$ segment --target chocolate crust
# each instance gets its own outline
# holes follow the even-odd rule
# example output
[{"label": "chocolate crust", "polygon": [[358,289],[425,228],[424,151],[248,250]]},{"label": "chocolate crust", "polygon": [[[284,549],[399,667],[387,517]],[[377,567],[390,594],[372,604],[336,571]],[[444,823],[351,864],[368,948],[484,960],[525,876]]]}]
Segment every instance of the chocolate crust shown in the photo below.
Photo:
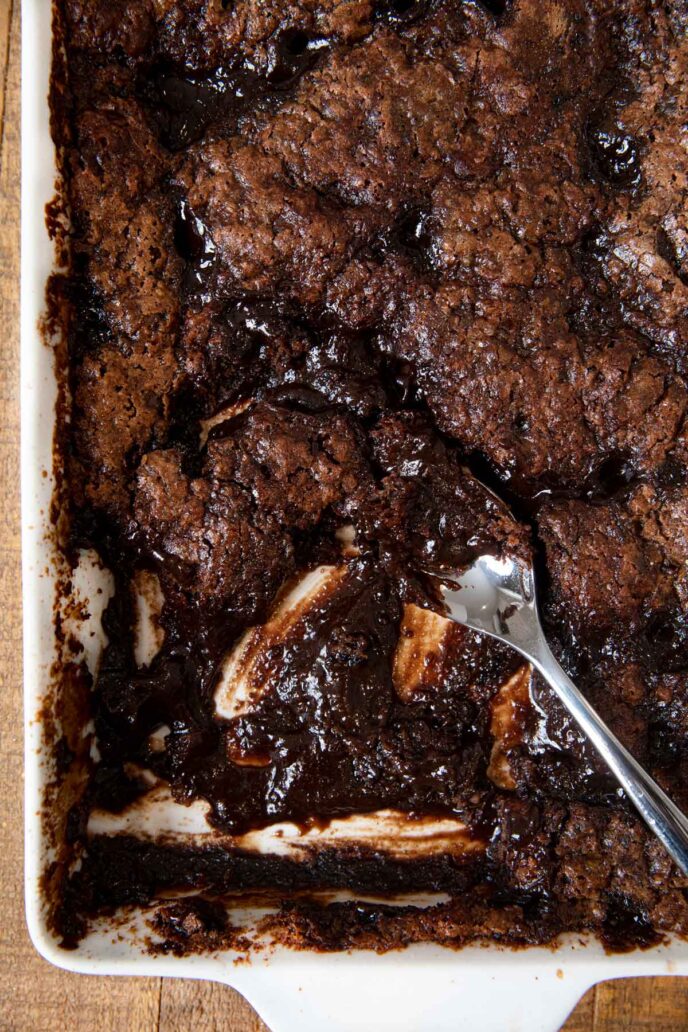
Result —
[{"label": "chocolate crust", "polygon": [[[287,901],[271,930],[280,941],[312,948],[387,948],[429,938],[457,945],[480,937],[513,944],[550,941],[565,931],[594,932],[612,948],[649,944],[688,929],[685,883],[633,815],[544,685],[524,681],[515,655],[421,612],[432,604],[418,569],[429,562],[465,564],[481,552],[512,550],[537,562],[548,633],[561,659],[616,732],[684,808],[688,808],[688,656],[686,378],[688,157],[683,123],[688,79],[688,13],[683,2],[573,0],[567,4],[449,2],[138,0],[56,0],[65,35],[65,81],[54,93],[56,138],[71,217],[70,270],[64,286],[70,413],[61,430],[71,555],[92,548],[115,575],[116,591],[103,619],[108,638],[90,703],[100,757],[69,825],[82,870],[67,881],[57,921],[66,941],[76,942],[93,916],[116,906],[154,902],[161,891],[195,888],[213,896],[249,889],[448,892],[452,900],[430,910]],[[308,827],[381,810],[461,822],[475,849],[399,861],[384,851],[335,848],[294,861],[88,832],[92,813],[125,814],[149,791],[142,770],[166,784],[177,803],[207,803],[213,835],[240,836],[283,820]],[[193,912],[161,915],[158,928],[182,951],[225,934],[202,902]],[[136,586],[143,572],[161,589],[157,650],[146,663],[137,659]],[[288,627],[280,607],[307,573],[337,570],[325,592]],[[262,687],[248,707],[221,713],[217,702],[228,667]],[[240,651],[248,640],[257,651],[253,668]]]}]

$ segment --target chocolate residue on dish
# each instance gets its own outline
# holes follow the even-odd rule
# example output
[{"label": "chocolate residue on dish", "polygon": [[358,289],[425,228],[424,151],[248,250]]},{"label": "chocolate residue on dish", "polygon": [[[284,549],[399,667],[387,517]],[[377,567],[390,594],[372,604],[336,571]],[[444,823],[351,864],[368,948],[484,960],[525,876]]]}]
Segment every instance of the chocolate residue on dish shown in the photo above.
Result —
[{"label": "chocolate residue on dish", "polygon": [[228,919],[226,908],[220,903],[199,897],[194,897],[173,902],[158,908],[150,922],[150,927],[159,939],[149,945],[148,950],[153,955],[159,954],[181,956],[193,953],[233,949],[239,952],[247,952],[252,948],[253,942],[231,925]]},{"label": "chocolate residue on dish", "polygon": [[[394,905],[356,901],[322,903],[312,900],[296,900],[284,903],[279,911],[264,918],[260,929],[275,943],[293,948],[330,952],[345,949],[367,949],[382,953],[417,943],[433,942],[455,949],[474,943],[488,940],[514,948],[553,943],[561,930],[561,916],[553,914],[544,901],[534,906],[524,906],[516,902],[495,904],[488,893],[478,891],[473,896],[425,907]],[[623,926],[610,915],[609,924],[600,929],[600,937],[610,953],[650,948],[664,941],[665,937],[646,920],[634,913]]]},{"label": "chocolate residue on dish", "polygon": [[[76,943],[91,919],[116,907],[154,903],[162,892],[194,889],[216,897],[261,887],[281,890],[288,901],[273,927],[280,940],[311,948],[391,948],[412,941],[541,943],[567,932],[594,932],[614,950],[650,944],[669,932],[688,933],[686,884],[632,813],[555,700],[508,649],[441,620],[419,571],[428,565],[461,567],[483,552],[536,555],[549,637],[562,661],[616,732],[684,809],[687,805],[688,543],[685,226],[688,165],[684,142],[688,20],[682,5],[586,0],[546,5],[520,0],[500,6],[439,0],[402,5],[309,3],[58,0],[66,58],[53,93],[53,125],[71,222],[69,273],[61,282],[67,410],[58,413],[68,558],[92,549],[113,575],[115,588],[102,620],[107,639],[89,702],[95,729],[87,789],[71,810],[70,836],[81,862],[63,887],[56,921],[67,943]],[[175,952],[212,946],[225,934],[200,904],[166,904],[157,929]],[[431,908],[289,902],[290,893],[337,888],[363,893],[446,892],[452,898]],[[166,839],[148,811],[162,784],[189,820],[187,841]],[[337,821],[386,813],[404,850],[354,821],[350,837]],[[427,820],[455,822],[451,850],[445,833],[423,838]],[[245,844],[261,829],[272,835],[272,854]],[[105,814],[118,832],[94,831]]]}]

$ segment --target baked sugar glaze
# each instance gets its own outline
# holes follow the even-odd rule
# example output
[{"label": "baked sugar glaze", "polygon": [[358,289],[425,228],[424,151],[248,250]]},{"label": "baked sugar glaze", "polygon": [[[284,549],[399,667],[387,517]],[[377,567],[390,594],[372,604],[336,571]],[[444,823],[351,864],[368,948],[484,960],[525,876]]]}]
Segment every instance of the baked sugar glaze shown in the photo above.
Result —
[{"label": "baked sugar glaze", "polygon": [[[683,0],[443,0],[58,0],[65,66],[53,82],[54,123],[71,223],[69,273],[59,287],[66,324],[70,405],[61,433],[72,559],[96,552],[116,585],[103,618],[108,641],[88,695],[94,730],[86,789],[70,814],[69,837],[81,865],[64,876],[56,922],[67,944],[77,941],[96,914],[193,888],[200,898],[160,909],[156,924],[177,951],[216,941],[227,918],[216,900],[246,890],[276,890],[284,899],[273,934],[294,946],[388,948],[412,941],[541,943],[567,931],[595,933],[614,949],[655,944],[669,932],[688,933],[687,883],[643,826],[551,694],[510,650],[452,625],[431,609],[419,569],[434,561],[461,565],[483,551],[534,551],[547,633],[561,661],[615,732],[682,808],[688,809],[688,362],[688,4]],[[178,813],[203,816],[204,834],[156,831],[148,818],[157,798]],[[66,771],[82,748],[66,734],[59,755]],[[393,895],[441,892],[426,908]],[[348,890],[350,898],[324,903],[315,890]],[[140,645],[146,606],[154,645]]]}]

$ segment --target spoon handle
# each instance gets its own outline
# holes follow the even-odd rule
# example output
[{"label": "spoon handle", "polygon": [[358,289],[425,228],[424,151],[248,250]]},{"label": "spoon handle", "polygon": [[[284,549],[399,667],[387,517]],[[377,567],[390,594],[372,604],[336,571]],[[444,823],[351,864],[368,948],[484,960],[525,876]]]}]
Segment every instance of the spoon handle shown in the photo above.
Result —
[{"label": "spoon handle", "polygon": [[543,635],[530,645],[528,658],[553,689],[611,769],[645,822],[660,840],[683,873],[688,875],[688,819],[633,757],[610,730],[562,668],[552,653]]}]

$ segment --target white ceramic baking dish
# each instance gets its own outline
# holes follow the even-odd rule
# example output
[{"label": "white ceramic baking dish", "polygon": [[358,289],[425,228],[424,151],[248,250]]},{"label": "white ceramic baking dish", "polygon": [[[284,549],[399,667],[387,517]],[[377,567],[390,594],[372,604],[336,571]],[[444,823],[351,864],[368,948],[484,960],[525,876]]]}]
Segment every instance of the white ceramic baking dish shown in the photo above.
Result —
[{"label": "white ceramic baking dish", "polygon": [[555,950],[539,948],[513,952],[491,946],[452,951],[428,945],[381,956],[368,953],[317,955],[277,948],[239,965],[233,953],[178,958],[147,955],[135,930],[119,929],[116,937],[105,921],[72,952],[60,949],[48,926],[39,882],[51,852],[40,813],[43,789],[50,774],[50,757],[46,755],[38,713],[49,696],[50,668],[57,655],[52,612],[57,572],[48,529],[52,487],[52,442],[56,386],[51,355],[38,328],[44,305],[46,281],[53,264],[53,248],[45,229],[44,208],[54,195],[55,169],[47,100],[51,58],[51,0],[22,0],[22,230],[21,353],[22,445],[21,449],[26,750],[26,907],[30,933],[37,950],[51,963],[72,971],[95,975],[173,976],[210,979],[227,983],[243,993],[274,1032],[367,1029],[436,1032],[443,1030],[555,1032],[585,990],[599,980],[635,975],[688,974],[688,943],[677,942],[646,952],[607,956],[598,943],[568,943]]}]

